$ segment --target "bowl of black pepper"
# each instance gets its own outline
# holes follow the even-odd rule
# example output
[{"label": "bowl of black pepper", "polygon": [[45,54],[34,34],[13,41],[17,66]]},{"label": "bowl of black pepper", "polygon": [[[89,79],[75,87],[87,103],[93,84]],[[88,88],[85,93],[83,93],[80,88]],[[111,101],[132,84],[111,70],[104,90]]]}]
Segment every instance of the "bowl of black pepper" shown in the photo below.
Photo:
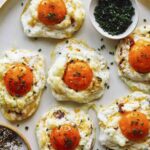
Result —
[{"label": "bowl of black pepper", "polygon": [[89,11],[90,19],[93,25],[99,33],[106,37],[111,39],[115,39],[115,40],[124,38],[133,32],[138,22],[138,9],[136,0],[91,0],[90,6],[89,7]]},{"label": "bowl of black pepper", "polygon": [[27,140],[26,139],[18,130],[11,126],[1,123],[0,124],[0,150],[31,150],[31,148]]}]

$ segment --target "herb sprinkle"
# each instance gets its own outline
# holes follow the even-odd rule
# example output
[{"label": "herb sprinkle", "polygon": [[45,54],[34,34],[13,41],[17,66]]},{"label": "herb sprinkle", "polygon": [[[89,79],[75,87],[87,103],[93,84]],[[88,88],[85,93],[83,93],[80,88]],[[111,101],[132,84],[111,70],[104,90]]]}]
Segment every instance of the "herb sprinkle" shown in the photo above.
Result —
[{"label": "herb sprinkle", "polygon": [[118,35],[126,31],[126,29],[130,26],[132,22],[132,18],[135,13],[135,9],[134,9],[130,0],[99,0],[98,4],[95,8],[94,15],[97,22],[100,26],[102,28],[107,32],[112,35]]}]

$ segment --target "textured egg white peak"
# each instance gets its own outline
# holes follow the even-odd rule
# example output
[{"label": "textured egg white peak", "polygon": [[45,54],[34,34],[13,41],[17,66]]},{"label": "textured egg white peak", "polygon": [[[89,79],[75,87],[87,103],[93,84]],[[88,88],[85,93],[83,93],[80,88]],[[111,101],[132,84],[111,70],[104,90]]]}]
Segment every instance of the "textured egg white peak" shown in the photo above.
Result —
[{"label": "textured egg white peak", "polygon": [[[105,90],[105,84],[107,84],[109,80],[109,72],[107,68],[107,63],[103,56],[96,53],[94,49],[90,48],[88,45],[81,41],[75,39],[71,39],[62,42],[57,45],[55,49],[56,53],[56,57],[55,60],[48,73],[48,77],[47,81],[50,85],[54,96],[58,101],[74,101],[80,103],[88,103],[91,101],[96,100],[102,96]],[[89,65],[93,72],[93,78],[88,88],[85,89],[81,91],[76,91],[70,88],[66,85],[62,79],[66,68],[66,64],[73,60],[78,60],[83,61]]]},{"label": "textured egg white peak", "polygon": [[[129,53],[131,45],[130,44],[128,37],[124,39],[118,44],[118,45],[115,56],[115,59],[118,66],[118,73],[120,77],[127,85],[131,90],[136,91],[141,91],[149,94],[150,92],[150,73],[147,73],[143,74],[136,71],[132,68],[129,62]],[[145,41],[150,43],[150,33],[149,35],[150,29],[150,25],[143,25],[141,26],[136,28],[136,29],[131,35],[131,39],[132,37],[135,43],[140,40]]]},{"label": "textured egg white peak", "polygon": [[127,139],[122,133],[119,126],[119,123],[118,123],[121,118],[120,108],[119,107],[121,103],[122,107],[121,110],[127,112],[131,112],[136,110],[146,115],[149,120],[150,118],[150,111],[149,113],[150,107],[150,95],[142,93],[143,92],[135,92],[133,93],[128,95],[117,99],[114,103],[108,106],[102,107],[96,107],[97,112],[97,116],[99,120],[100,133],[99,137],[99,141],[101,145],[114,150],[144,150],[149,147],[150,139],[150,131],[146,140],[140,143],[133,142]]},{"label": "textured egg white peak", "polygon": [[[18,50],[14,49],[12,50],[8,50],[1,53],[0,60],[0,86],[0,96],[1,100],[0,103],[4,116],[9,120],[22,120],[26,118],[27,118],[33,114],[37,108],[40,101],[40,98],[46,82],[45,79],[45,71],[44,56],[41,54],[37,52],[28,50]],[[16,64],[17,63],[23,63],[30,67],[32,69],[33,75],[33,85],[30,91],[25,95],[21,97],[14,97],[12,96],[8,93],[3,81],[3,78],[2,78],[5,74],[12,66]],[[19,115],[19,112],[22,112],[23,115]],[[11,113],[7,113],[10,111],[11,109]]]},{"label": "textured egg white peak", "polygon": [[[38,16],[38,7],[41,1],[42,0],[31,0],[30,5],[28,2],[27,6],[28,5],[26,9],[23,13],[21,17],[21,20],[25,34],[30,37],[47,37],[57,39],[63,39],[71,37],[75,32],[79,30],[82,25],[84,21],[85,16],[85,12],[82,3],[82,1],[78,0],[64,0],[67,10],[67,15],[66,15],[64,20],[58,24],[49,26],[44,25],[43,23],[39,21]],[[33,23],[35,25],[30,25]],[[74,20],[73,22],[71,21]]]},{"label": "textured egg white peak", "polygon": [[[49,112],[45,113],[42,118],[41,118],[37,124],[36,129],[36,134],[38,142],[40,149],[41,150],[54,150],[54,149],[51,145],[49,138],[50,133],[51,133],[53,128],[56,127],[58,127],[65,124],[75,125],[78,129],[81,137],[80,142],[78,146],[75,150],[88,150],[92,149],[94,143],[95,137],[95,129],[94,129],[92,120],[90,119],[88,113],[87,115],[84,111],[80,111],[80,109],[77,113],[75,110],[67,108],[61,106],[59,107],[55,107],[50,109]],[[59,117],[56,115],[58,111],[64,114],[63,116]],[[50,149],[48,147],[49,144]]]}]

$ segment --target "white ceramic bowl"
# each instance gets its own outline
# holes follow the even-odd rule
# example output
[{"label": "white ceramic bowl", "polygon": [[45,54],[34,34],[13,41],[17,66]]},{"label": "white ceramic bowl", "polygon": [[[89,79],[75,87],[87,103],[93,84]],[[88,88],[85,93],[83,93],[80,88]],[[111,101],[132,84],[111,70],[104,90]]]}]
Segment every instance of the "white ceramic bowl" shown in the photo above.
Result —
[{"label": "white ceramic bowl", "polygon": [[115,39],[115,40],[124,38],[130,34],[132,33],[136,26],[138,22],[138,17],[139,19],[138,14],[138,8],[136,0],[131,0],[132,3],[135,10],[135,15],[133,16],[132,23],[124,33],[117,35],[112,35],[102,29],[96,21],[95,19],[94,12],[95,8],[98,4],[98,1],[100,0],[91,0],[90,6],[89,7],[89,11],[90,19],[93,25],[99,33],[106,37],[111,39]]}]

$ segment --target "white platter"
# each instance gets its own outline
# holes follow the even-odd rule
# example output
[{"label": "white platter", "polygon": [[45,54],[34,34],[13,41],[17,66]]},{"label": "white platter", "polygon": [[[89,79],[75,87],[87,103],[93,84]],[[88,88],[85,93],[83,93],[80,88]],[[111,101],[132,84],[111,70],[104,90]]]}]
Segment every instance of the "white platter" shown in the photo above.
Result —
[{"label": "white platter", "polygon": [[[20,21],[20,16],[23,9],[21,5],[22,1],[24,3],[26,2],[22,0],[9,0],[0,10],[0,51],[9,49],[14,48],[19,48],[30,49],[36,51],[40,48],[43,49],[41,53],[45,56],[46,64],[46,71],[48,70],[50,63],[50,52],[55,46],[58,41],[59,40],[55,40],[38,38],[38,40],[27,38],[23,32],[22,27]],[[110,65],[111,62],[114,62],[114,57],[108,53],[113,50],[114,52],[117,41],[108,40],[104,38],[104,42],[101,42],[100,38],[103,38],[94,28],[91,23],[88,14],[88,7],[91,0],[82,0],[86,11],[86,18],[84,24],[79,32],[75,36],[76,38],[85,40],[90,46],[96,49],[100,47],[104,44],[106,45],[106,50],[100,51],[105,57],[110,67],[110,79],[109,83],[110,87],[105,93],[101,100],[94,102],[101,104],[106,105],[111,103],[114,99],[127,94],[131,92],[126,86],[119,78],[117,73],[117,69],[116,65]],[[55,106],[57,103],[54,99],[48,86],[48,87],[44,93],[39,107],[36,113],[30,119],[18,124],[20,125],[18,128],[25,136],[29,141],[31,145],[33,150],[38,150],[38,146],[36,141],[35,132],[35,127],[36,123],[43,114],[48,111],[50,107]],[[144,24],[143,19],[147,18],[147,23],[150,23],[150,0],[138,0],[139,12],[139,24]],[[5,120],[0,113],[0,122],[6,123],[10,125],[17,126],[17,124],[12,124]],[[91,118],[94,118],[95,126],[97,126],[97,120],[94,112],[90,111]],[[58,103],[63,105],[72,107],[76,104],[71,104],[67,103]],[[94,150],[102,150],[99,145],[97,141]],[[28,125],[29,129],[27,132],[25,129]],[[97,140],[98,138],[98,127],[97,129]],[[76,105],[78,108],[81,105]]]}]

